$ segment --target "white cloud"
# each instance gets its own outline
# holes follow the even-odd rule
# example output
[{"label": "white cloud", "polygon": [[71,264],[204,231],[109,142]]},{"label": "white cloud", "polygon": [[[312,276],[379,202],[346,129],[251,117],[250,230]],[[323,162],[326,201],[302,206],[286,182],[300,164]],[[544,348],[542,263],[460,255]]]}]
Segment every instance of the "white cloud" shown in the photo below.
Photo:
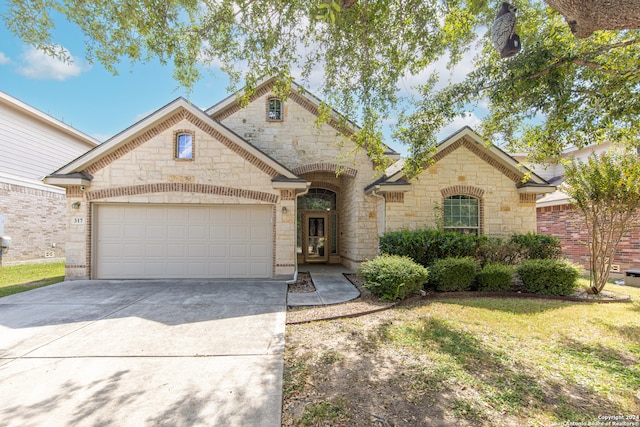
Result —
[{"label": "white cloud", "polygon": [[78,76],[84,71],[90,69],[90,67],[81,65],[73,56],[69,55],[70,59],[68,63],[52,57],[30,46],[20,57],[22,63],[17,71],[24,76],[32,79],[49,80],[54,80],[63,81],[69,78]]},{"label": "white cloud", "polygon": [[8,64],[10,62],[10,58],[6,56],[3,52],[0,52],[0,65]]},{"label": "white cloud", "polygon": [[438,141],[441,141],[448,137],[452,135],[463,127],[468,126],[473,130],[477,130],[483,121],[477,116],[473,113],[467,113],[463,115],[456,118],[443,128],[442,128],[437,137]]}]

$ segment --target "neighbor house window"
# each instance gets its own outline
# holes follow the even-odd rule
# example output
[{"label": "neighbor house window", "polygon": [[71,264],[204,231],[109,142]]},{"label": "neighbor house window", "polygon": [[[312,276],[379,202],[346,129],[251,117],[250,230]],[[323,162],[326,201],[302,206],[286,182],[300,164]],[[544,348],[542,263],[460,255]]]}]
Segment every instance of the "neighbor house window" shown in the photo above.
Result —
[{"label": "neighbor house window", "polygon": [[268,99],[268,104],[267,119],[270,121],[279,121],[283,120],[282,103],[280,99],[274,98]]},{"label": "neighbor house window", "polygon": [[182,160],[193,160],[194,156],[194,139],[193,134],[185,132],[176,132],[174,141],[175,147],[175,158]]},{"label": "neighbor house window", "polygon": [[480,212],[479,199],[471,196],[463,195],[455,195],[444,199],[443,213],[444,227],[447,230],[468,234],[480,235]]}]

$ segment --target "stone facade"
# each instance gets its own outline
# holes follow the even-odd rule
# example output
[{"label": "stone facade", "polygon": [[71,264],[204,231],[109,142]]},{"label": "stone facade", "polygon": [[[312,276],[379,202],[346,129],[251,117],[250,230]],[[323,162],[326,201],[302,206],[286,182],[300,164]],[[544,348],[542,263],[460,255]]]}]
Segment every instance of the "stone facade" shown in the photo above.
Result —
[{"label": "stone facade", "polygon": [[[352,269],[378,254],[378,238],[385,231],[437,226],[437,209],[449,195],[470,195],[480,200],[481,234],[500,235],[536,230],[535,193],[517,188],[524,175],[512,158],[479,142],[479,137],[467,127],[457,138],[441,145],[433,164],[415,180],[394,183],[392,177],[379,175],[365,152],[356,148],[351,138],[354,131],[333,118],[324,124],[317,125],[317,101],[293,90],[289,97],[281,101],[282,115],[273,120],[268,116],[272,86],[268,83],[259,87],[246,106],[241,108],[234,96],[203,112],[182,100],[176,100],[85,157],[72,162],[50,178],[67,189],[68,230],[67,253],[67,278],[93,278],[95,258],[92,222],[102,203],[122,203],[170,205],[267,205],[272,207],[273,241],[273,277],[292,277],[301,262],[340,263]],[[175,159],[176,137],[179,133],[191,135],[194,149],[192,159]],[[298,205],[302,197],[320,195],[329,199],[305,199],[308,205]],[[318,224],[323,224],[322,246],[318,242]],[[536,185],[544,186],[547,182],[537,178]],[[382,193],[375,189],[387,185]]]},{"label": "stone facade", "polygon": [[[205,126],[186,112],[178,113],[179,119],[171,117],[123,145],[113,155],[104,157],[86,169],[93,175],[90,187],[83,190],[78,187],[67,189],[67,204],[71,213],[68,224],[69,232],[67,248],[67,277],[75,279],[92,277],[91,228],[92,208],[95,204],[108,203],[173,204],[181,205],[268,204],[274,206],[274,276],[291,275],[295,266],[294,255],[292,248],[295,239],[294,200],[289,197],[281,197],[281,191],[273,188],[272,179],[275,172],[270,167],[236,148],[222,135]],[[186,132],[194,134],[194,155],[192,161],[181,161],[174,158],[173,142],[176,132]],[[73,204],[80,202],[80,207],[74,210]]]},{"label": "stone facade", "polygon": [[259,93],[246,108],[233,107],[212,115],[249,142],[303,178],[311,182],[311,188],[322,188],[333,189],[337,192],[339,229],[339,259],[333,259],[353,269],[361,262],[377,255],[379,230],[377,220],[380,201],[373,197],[365,195],[363,189],[374,180],[376,173],[371,161],[362,150],[357,150],[347,132],[342,132],[332,123],[316,125],[317,111],[305,98],[294,92],[283,104],[283,118],[279,121],[266,121],[266,104],[273,95],[267,90]]},{"label": "stone facade", "polygon": [[456,148],[440,158],[411,183],[413,187],[400,198],[395,192],[386,197],[386,231],[442,226],[442,209],[444,198],[454,195],[468,195],[479,198],[480,203],[480,233],[500,237],[508,236],[517,232],[536,232],[535,202],[522,202],[515,186],[522,178],[503,172],[476,154],[463,144],[457,144]]}]

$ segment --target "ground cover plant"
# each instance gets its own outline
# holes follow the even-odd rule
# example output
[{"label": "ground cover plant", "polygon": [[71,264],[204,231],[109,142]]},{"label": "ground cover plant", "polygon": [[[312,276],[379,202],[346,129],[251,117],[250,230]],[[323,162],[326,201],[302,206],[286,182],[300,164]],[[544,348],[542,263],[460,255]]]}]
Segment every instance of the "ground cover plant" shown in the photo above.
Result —
[{"label": "ground cover plant", "polygon": [[40,287],[63,281],[64,277],[65,263],[47,263],[45,264],[33,264],[9,266],[0,267],[0,297],[2,297]]},{"label": "ground cover plant", "polygon": [[[534,299],[482,298],[427,300],[362,317],[287,326],[284,381],[283,425],[405,426],[426,425],[486,426],[548,426],[563,422],[596,423],[603,416],[640,414],[640,289],[610,284],[608,290],[631,295],[633,302],[600,304]],[[588,280],[579,279],[582,286],[588,286]]]}]

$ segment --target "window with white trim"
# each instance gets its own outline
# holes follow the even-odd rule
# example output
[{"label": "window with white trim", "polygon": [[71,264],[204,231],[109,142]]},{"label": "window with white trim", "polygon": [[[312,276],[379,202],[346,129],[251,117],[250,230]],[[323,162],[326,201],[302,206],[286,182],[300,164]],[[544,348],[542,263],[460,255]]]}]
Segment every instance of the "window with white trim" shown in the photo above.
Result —
[{"label": "window with white trim", "polygon": [[277,98],[271,98],[268,100],[267,113],[267,121],[282,121],[283,119],[282,101]]},{"label": "window with white trim", "polygon": [[449,231],[455,231],[460,233],[480,235],[480,206],[479,199],[471,196],[463,195],[454,195],[444,199],[443,214],[444,228]]}]

